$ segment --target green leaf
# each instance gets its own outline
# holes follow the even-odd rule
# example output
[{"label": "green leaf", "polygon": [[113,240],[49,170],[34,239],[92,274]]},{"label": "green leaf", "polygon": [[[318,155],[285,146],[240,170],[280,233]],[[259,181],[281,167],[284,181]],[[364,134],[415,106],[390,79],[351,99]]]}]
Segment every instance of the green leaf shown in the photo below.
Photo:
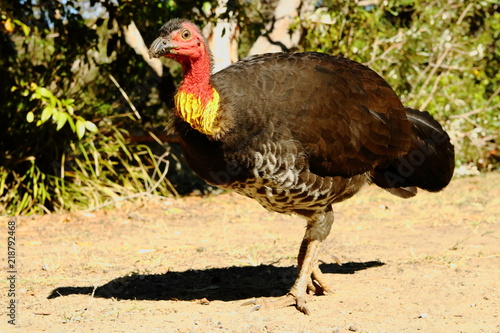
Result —
[{"label": "green leaf", "polygon": [[53,107],[48,105],[43,110],[41,115],[41,119],[40,119],[43,124],[45,122],[52,116],[53,112]]},{"label": "green leaf", "polygon": [[69,99],[65,99],[62,101],[65,106],[73,105],[75,101],[73,98],[67,98]]},{"label": "green leaf", "polygon": [[51,91],[43,87],[37,87],[35,91],[35,92],[44,97],[49,98],[49,99],[54,97],[54,96]]},{"label": "green leaf", "polygon": [[93,122],[89,121],[85,121],[85,128],[90,132],[94,133],[98,131],[97,127]]},{"label": "green leaf", "polygon": [[16,19],[16,20],[12,21],[15,23],[20,26],[21,26],[22,29],[25,36],[28,36],[30,32],[30,27],[22,22],[22,21]]},{"label": "green leaf", "polygon": [[77,119],[76,124],[76,133],[78,138],[81,139],[82,139],[85,133],[85,120],[81,119]]},{"label": "green leaf", "polygon": [[68,116],[67,121],[70,126],[71,130],[74,132],[76,131],[75,124],[73,120],[73,118]]},{"label": "green leaf", "polygon": [[26,115],[26,119],[28,123],[32,123],[34,120],[34,115],[32,111],[31,111]]},{"label": "green leaf", "polygon": [[56,123],[57,125],[56,130],[59,131],[66,123],[68,119],[68,115],[65,113],[58,113]]}]

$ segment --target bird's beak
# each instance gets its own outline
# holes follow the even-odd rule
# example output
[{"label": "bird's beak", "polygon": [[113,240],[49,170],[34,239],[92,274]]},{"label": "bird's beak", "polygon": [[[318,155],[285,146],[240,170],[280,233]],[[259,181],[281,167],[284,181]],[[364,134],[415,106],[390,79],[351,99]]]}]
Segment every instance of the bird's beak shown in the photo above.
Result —
[{"label": "bird's beak", "polygon": [[149,57],[152,58],[158,58],[165,55],[174,53],[176,46],[172,44],[170,40],[164,37],[160,37],[155,40],[154,40],[149,49]]}]

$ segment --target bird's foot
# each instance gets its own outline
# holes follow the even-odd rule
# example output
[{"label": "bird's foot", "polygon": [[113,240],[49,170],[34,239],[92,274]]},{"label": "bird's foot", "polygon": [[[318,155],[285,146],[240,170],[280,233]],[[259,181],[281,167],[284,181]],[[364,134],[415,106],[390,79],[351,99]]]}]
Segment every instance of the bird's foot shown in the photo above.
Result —
[{"label": "bird's foot", "polygon": [[[298,258],[299,264],[299,274],[288,294],[271,300],[255,299],[246,302],[242,305],[253,305],[251,312],[265,308],[280,308],[288,306],[295,305],[297,309],[305,314],[311,314],[306,305],[306,299],[309,293],[319,295],[332,294],[333,290],[329,288],[324,276],[318,265],[318,254],[321,242],[317,240],[312,240],[304,239],[301,245]],[[335,258],[337,262],[341,265],[340,261]]]},{"label": "bird's foot", "polygon": [[334,294],[334,293],[333,289],[329,287],[325,280],[324,275],[321,271],[318,266],[312,271],[311,278],[307,286],[307,291],[312,294],[319,295],[329,295]]},{"label": "bird's foot", "polygon": [[306,295],[296,296],[292,291],[287,294],[283,296],[276,298],[272,299],[256,298],[250,300],[243,303],[242,306],[253,305],[250,312],[265,309],[282,308],[295,305],[298,310],[306,315],[310,315],[310,312],[306,305]]},{"label": "bird's foot", "polygon": [[307,293],[318,295],[330,295],[334,293],[332,288],[330,288],[326,282],[323,274],[317,265],[313,270],[307,285],[307,289],[303,289],[303,292],[299,292],[296,286],[292,287],[289,293],[283,296],[271,299],[261,298],[254,298],[241,304],[244,305],[252,305],[251,312],[265,309],[282,308],[295,305],[294,306],[302,313],[309,315],[310,311],[306,305],[307,299]]}]

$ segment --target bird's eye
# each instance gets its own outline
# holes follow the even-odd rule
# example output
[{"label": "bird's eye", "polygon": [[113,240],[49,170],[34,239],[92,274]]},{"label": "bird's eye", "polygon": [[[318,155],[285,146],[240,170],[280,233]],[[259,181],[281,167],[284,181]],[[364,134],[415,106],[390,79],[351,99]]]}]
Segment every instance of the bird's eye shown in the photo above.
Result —
[{"label": "bird's eye", "polygon": [[191,31],[189,29],[185,29],[181,31],[181,35],[182,39],[187,40],[191,37]]}]

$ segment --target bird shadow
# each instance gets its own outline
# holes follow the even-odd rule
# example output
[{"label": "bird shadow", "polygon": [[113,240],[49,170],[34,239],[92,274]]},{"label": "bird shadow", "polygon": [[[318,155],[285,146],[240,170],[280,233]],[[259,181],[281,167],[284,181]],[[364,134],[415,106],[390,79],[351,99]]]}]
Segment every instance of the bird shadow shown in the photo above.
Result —
[{"label": "bird shadow", "polygon": [[[262,265],[258,266],[217,268],[201,270],[189,270],[182,272],[171,271],[164,274],[132,274],[114,279],[101,286],[95,287],[91,286],[77,287],[70,286],[55,288],[47,298],[51,299],[63,296],[84,294],[102,298],[114,298],[120,300],[183,300],[187,301],[205,298],[210,300],[233,301],[256,297],[274,297],[285,295],[293,284],[297,275],[297,270],[295,266],[283,267],[278,267],[271,265]],[[319,266],[324,273],[335,274],[353,274],[358,271],[374,267],[384,266],[383,262],[377,261],[353,262],[346,263],[341,266],[337,264],[323,264]]]}]

